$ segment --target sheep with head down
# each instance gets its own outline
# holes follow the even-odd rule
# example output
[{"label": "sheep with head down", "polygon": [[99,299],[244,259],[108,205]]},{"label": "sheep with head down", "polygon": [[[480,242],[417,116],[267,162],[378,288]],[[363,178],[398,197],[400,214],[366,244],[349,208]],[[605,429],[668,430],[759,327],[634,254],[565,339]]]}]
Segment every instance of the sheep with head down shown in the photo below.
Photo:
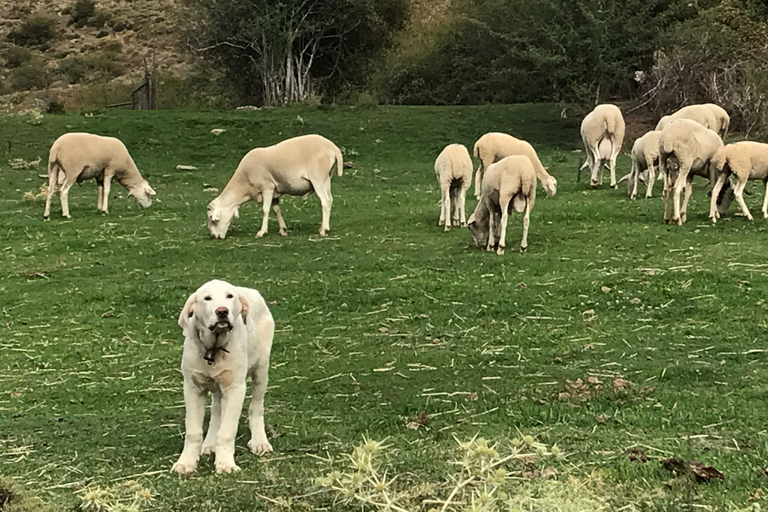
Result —
[{"label": "sheep with head down", "polygon": [[495,249],[498,255],[504,255],[508,215],[512,210],[523,214],[523,232],[520,250],[525,251],[528,245],[527,238],[531,211],[535,203],[537,177],[534,166],[528,157],[523,155],[511,155],[489,166],[486,170],[486,175],[482,183],[482,191],[480,201],[468,221],[468,227],[478,248],[482,250],[492,251]]},{"label": "sheep with head down", "polygon": [[710,206],[710,218],[715,223],[722,213],[718,211],[715,200],[725,184],[730,184],[729,178],[732,173],[737,180],[733,189],[733,193],[743,213],[749,220],[754,220],[743,198],[744,188],[749,180],[761,180],[766,190],[761,212],[764,218],[768,219],[768,144],[749,141],[744,141],[727,145],[719,150],[713,159],[714,172],[718,176],[712,192],[712,200]]},{"label": "sheep with head down", "polygon": [[[723,147],[723,143],[717,133],[692,120],[681,119],[667,125],[661,132],[659,140],[659,167],[664,179],[663,199],[664,203],[664,221],[682,225],[687,217],[687,207],[692,191],[693,176],[701,176],[708,179],[711,187],[715,184],[715,166],[713,160],[718,151]],[[726,212],[734,196],[729,181],[727,189],[714,196],[716,201],[720,206],[721,213]],[[680,196],[684,189],[685,197],[681,207]],[[674,196],[670,206],[670,192]]]},{"label": "sheep with head down", "polygon": [[97,208],[104,213],[108,213],[108,200],[112,179],[124,186],[142,207],[150,206],[155,192],[141,175],[126,147],[119,139],[87,133],[67,133],[56,139],[49,152],[48,175],[48,188],[44,212],[44,219],[49,220],[51,201],[58,184],[60,188],[60,199],[63,217],[70,218],[68,199],[69,190],[75,183],[80,184],[87,179],[95,179],[98,185]]},{"label": "sheep with head down", "polygon": [[657,122],[656,130],[662,130],[669,124],[681,119],[686,119],[694,121],[703,126],[714,131],[724,138],[727,133],[730,122],[730,118],[727,112],[721,106],[711,103],[699,104],[689,105],[681,108],[672,114],[664,116]]},{"label": "sheep with head down", "polygon": [[479,199],[481,195],[483,177],[486,169],[492,164],[510,155],[522,155],[528,157],[534,168],[538,180],[549,196],[555,196],[557,189],[557,180],[547,172],[547,170],[542,164],[533,146],[528,142],[503,133],[491,132],[480,137],[474,145],[474,154],[481,162],[475,175],[475,196]]},{"label": "sheep with head down", "polygon": [[466,226],[465,197],[472,180],[473,164],[467,148],[461,144],[450,144],[444,148],[435,161],[435,171],[441,190],[441,212],[438,225],[445,225],[445,231],[449,231],[452,223]]}]

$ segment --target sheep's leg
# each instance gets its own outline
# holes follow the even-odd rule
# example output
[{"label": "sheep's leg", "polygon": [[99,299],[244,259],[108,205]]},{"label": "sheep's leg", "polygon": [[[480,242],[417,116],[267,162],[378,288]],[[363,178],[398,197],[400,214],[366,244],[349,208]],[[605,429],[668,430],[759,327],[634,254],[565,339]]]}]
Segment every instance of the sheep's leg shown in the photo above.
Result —
[{"label": "sheep's leg", "polygon": [[530,218],[530,214],[533,204],[530,198],[526,198],[526,205],[523,217],[523,234],[520,247],[521,253],[527,249],[528,241],[527,242]]},{"label": "sheep's leg", "polygon": [[673,192],[673,207],[672,222],[682,226],[680,196],[686,185],[688,178],[688,174],[690,170],[690,166],[687,163],[679,162],[679,169],[677,178],[674,183]]},{"label": "sheep's leg", "polygon": [[684,199],[681,212],[681,223],[684,223],[687,219],[687,209],[690,198],[692,194],[693,184],[693,176],[689,175],[688,179],[686,180],[685,193]]},{"label": "sheep's leg", "polygon": [[494,241],[495,233],[495,213],[492,209],[489,213],[489,226],[488,224],[489,233],[487,249],[488,252],[493,252],[495,245],[495,239]]},{"label": "sheep's leg", "polygon": [[62,211],[62,215],[67,218],[72,218],[69,212],[68,199],[68,194],[70,190],[74,183],[67,180],[61,185],[60,192],[60,199]]},{"label": "sheep's leg", "polygon": [[612,188],[616,189],[618,185],[617,186],[616,177],[616,172],[615,170],[617,154],[613,154],[610,160],[611,185],[611,189]]},{"label": "sheep's leg", "polygon": [[321,202],[322,216],[321,226],[318,232],[320,236],[326,236],[330,229],[330,214],[333,201],[330,188],[330,178],[327,176],[323,176],[320,181],[312,183],[316,193]]},{"label": "sheep's leg", "polygon": [[599,151],[598,147],[591,147],[592,156],[591,181],[591,186],[595,187],[602,184],[602,161],[600,158]]},{"label": "sheep's leg", "polygon": [[442,187],[442,183],[441,185],[441,207],[440,216],[438,224],[438,226],[443,226],[445,223],[445,210],[446,194],[446,190]]},{"label": "sheep's leg", "polygon": [[632,190],[630,194],[630,199],[634,200],[636,199],[639,177],[639,162],[633,158],[632,163],[631,171],[630,172],[630,176],[633,181]]},{"label": "sheep's leg", "polygon": [[258,238],[263,237],[267,233],[268,229],[268,222],[269,212],[272,202],[273,190],[269,189],[262,190],[262,203],[263,217],[261,229],[254,235]]},{"label": "sheep's leg", "polygon": [[46,197],[46,201],[44,211],[44,220],[50,220],[50,209],[52,198],[56,190],[56,186],[58,181],[58,169],[49,169],[48,180],[48,187]]},{"label": "sheep's leg", "polygon": [[110,191],[111,185],[111,178],[112,177],[108,176],[103,179],[102,196],[102,207],[101,211],[108,214],[108,199]]},{"label": "sheep's leg", "polygon": [[508,218],[509,213],[508,212],[510,204],[512,198],[510,198],[505,201],[500,200],[501,213],[500,224],[500,233],[497,252],[497,255],[503,255],[505,250],[506,242],[506,237]]},{"label": "sheep's leg", "polygon": [[743,192],[745,187],[748,181],[740,178],[739,180],[734,188],[734,195],[742,211],[747,218],[751,221],[753,218],[747,207],[747,206],[743,198]]},{"label": "sheep's leg", "polygon": [[283,218],[279,204],[279,197],[275,197],[272,202],[272,208],[276,215],[278,221],[279,227],[279,233],[282,237],[287,235],[287,226]]},{"label": "sheep's leg", "polygon": [[443,202],[444,214],[445,216],[444,221],[445,231],[450,231],[452,218],[451,203],[450,183],[445,183],[447,184],[443,184]]},{"label": "sheep's leg", "polygon": [[102,212],[103,194],[103,180],[104,179],[96,178],[97,186],[97,209]]},{"label": "sheep's leg", "polygon": [[458,198],[460,213],[460,224],[463,228],[467,226],[466,215],[466,208],[465,210],[466,202],[466,194],[468,190],[468,184],[463,182],[459,194],[459,200]]},{"label": "sheep's leg", "polygon": [[762,212],[764,219],[768,219],[768,179],[764,179],[763,184],[766,190],[765,191],[764,201],[763,203]]},{"label": "sheep's leg", "polygon": [[729,175],[728,171],[720,174],[711,192],[710,208],[710,212],[709,216],[713,223],[716,223],[720,216],[717,206],[717,200],[724,185]]},{"label": "sheep's leg", "polygon": [[452,212],[453,210],[452,223],[454,225],[460,225],[460,210],[458,198],[459,198],[459,188],[454,188],[453,193],[451,197],[452,201]]},{"label": "sheep's leg", "polygon": [[649,180],[647,186],[645,198],[652,198],[652,192],[654,184],[656,177],[655,170],[652,162],[648,164]]}]

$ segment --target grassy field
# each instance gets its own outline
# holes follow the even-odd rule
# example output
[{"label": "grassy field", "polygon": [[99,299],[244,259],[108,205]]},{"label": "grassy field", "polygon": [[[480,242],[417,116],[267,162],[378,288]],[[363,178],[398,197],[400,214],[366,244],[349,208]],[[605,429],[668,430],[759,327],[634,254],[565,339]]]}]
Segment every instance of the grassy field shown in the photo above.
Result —
[{"label": "grassy field", "polygon": [[[698,182],[684,227],[663,225],[659,184],[653,200],[628,201],[625,188],[592,190],[576,181],[578,120],[562,120],[554,105],[507,106],[405,108],[300,107],[244,113],[112,111],[81,115],[0,118],[0,298],[0,473],[64,511],[77,507],[84,486],[107,486],[133,478],[155,494],[150,509],[168,511],[304,510],[334,507],[332,494],[320,491],[313,480],[329,468],[323,459],[347,453],[365,437],[389,440],[391,469],[405,486],[442,480],[458,440],[480,435],[497,441],[528,433],[567,452],[555,465],[561,479],[592,474],[602,480],[602,491],[615,510],[732,510],[763,502],[768,435],[766,344],[766,222],[729,215],[714,227],[708,222],[704,182]],[[248,452],[246,420],[240,422],[236,458],[242,473],[216,476],[211,459],[203,458],[196,476],[184,480],[168,472],[182,448],[184,414],[180,365],[182,336],[175,321],[187,295],[212,277],[258,288],[269,302],[277,324],[266,404],[275,453],[261,459]],[[506,256],[477,251],[465,227],[445,233],[437,225],[440,197],[432,165],[443,145],[458,141],[470,147],[480,135],[493,129],[528,139],[559,182],[558,195],[547,199],[542,190],[532,214],[528,252],[519,254],[520,217],[511,215]],[[247,203],[224,241],[211,240],[205,225],[205,206],[225,184],[245,151],[313,131],[334,140],[357,167],[334,179],[330,237],[319,239],[320,207],[317,199],[285,198],[282,204],[290,235],[280,238],[274,217],[267,236],[256,240],[261,208]],[[95,182],[73,188],[70,197],[71,220],[62,219],[56,195],[50,223],[42,221],[43,201],[22,196],[39,190],[50,143],[66,131],[88,131],[121,137],[158,195],[150,209],[141,209],[122,187],[114,186],[108,216],[97,212]],[[724,472],[725,481],[704,483],[674,478],[658,461],[673,456],[699,460]],[[40,158],[40,168],[12,169],[9,160]],[[763,193],[756,186],[746,201],[758,216]],[[431,421],[415,431],[405,424],[423,411]],[[649,462],[632,462],[626,450],[643,450]],[[580,387],[566,383],[591,377],[603,382]],[[177,164],[195,165],[198,171],[176,171]],[[615,389],[616,377],[629,381],[627,389]],[[629,158],[622,156],[619,175],[628,171]]]}]

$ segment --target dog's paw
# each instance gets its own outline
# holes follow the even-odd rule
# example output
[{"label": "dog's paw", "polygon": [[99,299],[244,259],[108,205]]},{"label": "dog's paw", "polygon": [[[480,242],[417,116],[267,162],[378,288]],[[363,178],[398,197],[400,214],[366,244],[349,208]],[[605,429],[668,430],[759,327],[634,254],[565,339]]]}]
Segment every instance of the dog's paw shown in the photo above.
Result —
[{"label": "dog's paw", "polygon": [[196,472],[196,464],[188,464],[180,462],[177,462],[172,466],[171,471],[179,474],[180,475],[187,475]]},{"label": "dog's paw", "polygon": [[216,448],[215,444],[206,444],[204,443],[201,450],[201,454],[203,455],[207,455],[214,454]]},{"label": "dog's paw", "polygon": [[233,462],[227,462],[215,461],[215,469],[217,474],[228,474],[234,472],[239,472],[240,468]]},{"label": "dog's paw", "polygon": [[267,440],[261,441],[255,439],[251,439],[248,444],[248,446],[252,453],[258,455],[262,455],[274,451],[271,445]]}]

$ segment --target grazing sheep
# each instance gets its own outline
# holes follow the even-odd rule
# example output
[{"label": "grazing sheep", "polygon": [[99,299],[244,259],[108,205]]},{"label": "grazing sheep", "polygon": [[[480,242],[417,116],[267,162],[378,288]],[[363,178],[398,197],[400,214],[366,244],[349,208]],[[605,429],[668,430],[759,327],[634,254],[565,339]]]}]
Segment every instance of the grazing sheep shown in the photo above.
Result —
[{"label": "grazing sheep", "polygon": [[123,143],[119,139],[86,133],[67,133],[57,138],[50,150],[48,168],[48,189],[44,212],[44,219],[49,220],[51,201],[56,189],[56,184],[60,185],[60,198],[63,216],[70,219],[68,194],[72,184],[95,178],[98,184],[97,209],[108,214],[108,200],[112,178],[124,186],[142,207],[149,207],[153,197],[156,193],[142,177]]},{"label": "grazing sheep", "polygon": [[638,182],[642,180],[646,183],[646,198],[652,197],[652,191],[656,177],[654,165],[659,159],[659,139],[662,132],[653,130],[638,138],[633,145],[631,154],[632,162],[631,172],[621,180],[628,178],[628,191],[630,198],[634,200],[637,194]]},{"label": "grazing sheep", "polygon": [[486,170],[486,176],[482,183],[482,192],[480,201],[469,219],[468,227],[478,248],[491,251],[497,248],[497,255],[503,255],[506,243],[506,232],[509,212],[513,210],[523,214],[523,232],[520,249],[524,251],[527,247],[527,239],[531,209],[535,202],[537,177],[532,161],[525,155],[511,155],[491,165]]},{"label": "grazing sheep", "polygon": [[481,186],[485,170],[492,164],[510,155],[523,155],[529,158],[535,169],[537,178],[549,196],[555,196],[557,188],[557,180],[547,172],[546,168],[542,165],[535,150],[532,145],[525,141],[503,133],[491,132],[484,135],[478,139],[474,146],[474,154],[481,162],[475,176],[475,196],[479,199],[481,195]]},{"label": "grazing sheep", "polygon": [[471,184],[473,168],[471,157],[466,147],[460,144],[450,144],[444,148],[435,161],[435,173],[440,184],[442,195],[439,225],[445,225],[445,231],[449,231],[451,227],[451,219],[456,224],[460,223],[462,227],[466,225],[465,202],[466,193]]},{"label": "grazing sheep", "polygon": [[585,148],[587,157],[580,169],[591,167],[590,185],[594,187],[602,184],[602,178],[603,166],[608,163],[611,174],[611,187],[615,189],[617,185],[615,169],[616,159],[621,149],[625,132],[625,124],[620,110],[617,106],[610,104],[603,104],[598,106],[583,119],[581,126],[581,135]]},{"label": "grazing sheep", "polygon": [[715,104],[709,103],[705,104],[698,104],[686,106],[682,108],[670,115],[662,117],[656,126],[656,130],[662,130],[669,124],[679,119],[687,119],[695,121],[701,125],[718,133],[721,137],[725,137],[729,128],[730,118],[726,111],[721,107]]},{"label": "grazing sheep", "polygon": [[[688,203],[692,190],[693,175],[709,178],[710,188],[715,182],[714,166],[712,160],[717,152],[723,147],[722,141],[716,133],[691,120],[681,119],[667,125],[661,132],[659,143],[659,167],[664,179],[664,189],[663,193],[665,222],[673,222],[680,226],[686,220]],[[733,197],[733,191],[729,189],[724,196],[715,196],[723,212],[727,210]],[[673,211],[670,216],[669,194],[674,187]],[[685,188],[685,197],[681,210],[680,201],[680,194]]]},{"label": "grazing sheep", "polygon": [[721,215],[716,209],[715,199],[724,185],[731,182],[727,179],[732,173],[737,177],[737,181],[733,189],[733,193],[743,213],[750,220],[754,220],[743,199],[743,192],[748,180],[761,180],[766,188],[766,192],[761,212],[764,218],[768,219],[768,144],[749,141],[744,141],[725,146],[719,150],[713,159],[713,164],[717,178],[712,193],[713,200],[710,205],[710,217],[714,223]]},{"label": "grazing sheep", "polygon": [[208,227],[212,236],[218,239],[224,239],[233,218],[237,216],[240,205],[250,200],[262,203],[263,217],[261,229],[256,233],[256,238],[267,234],[269,209],[271,205],[276,214],[281,236],[288,233],[279,205],[280,195],[307,196],[313,192],[317,194],[322,206],[322,222],[319,231],[320,236],[325,236],[330,230],[329,219],[333,199],[331,193],[331,178],[334,162],[337,168],[337,174],[341,177],[343,170],[343,159],[340,149],[329,140],[319,135],[305,135],[285,140],[273,146],[253,149],[243,157],[232,177],[220,195],[210,202],[207,209]]}]

